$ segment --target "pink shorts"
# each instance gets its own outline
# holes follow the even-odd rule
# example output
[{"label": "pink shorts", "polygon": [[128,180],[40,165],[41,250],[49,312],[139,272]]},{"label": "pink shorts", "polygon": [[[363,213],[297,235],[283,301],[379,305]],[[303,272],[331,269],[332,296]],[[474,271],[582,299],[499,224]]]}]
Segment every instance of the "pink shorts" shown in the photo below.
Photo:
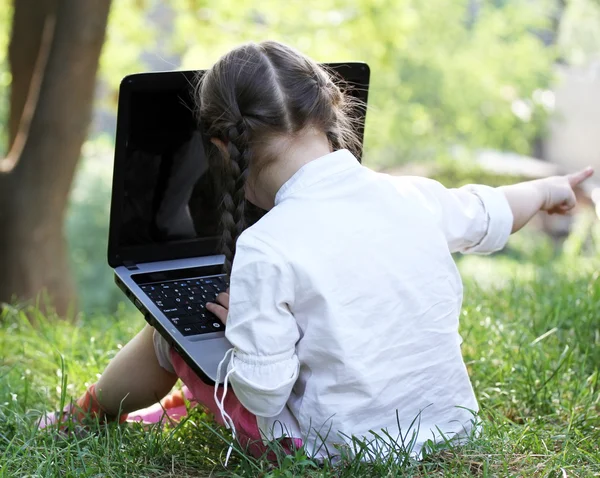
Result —
[{"label": "pink shorts", "polygon": [[[237,440],[246,452],[257,458],[267,454],[268,448],[264,443],[257,422],[256,416],[250,412],[240,403],[232,389],[228,388],[224,404],[224,409],[231,418],[236,429]],[[218,424],[225,425],[214,399],[214,387],[203,382],[174,350],[170,350],[170,364],[178,376],[188,388],[197,402],[207,408],[214,416]],[[302,446],[302,440],[295,438],[285,438],[278,442],[286,453],[292,453],[296,449]],[[219,386],[218,397],[222,397],[224,387]],[[266,458],[274,460],[276,456],[271,452]]]}]

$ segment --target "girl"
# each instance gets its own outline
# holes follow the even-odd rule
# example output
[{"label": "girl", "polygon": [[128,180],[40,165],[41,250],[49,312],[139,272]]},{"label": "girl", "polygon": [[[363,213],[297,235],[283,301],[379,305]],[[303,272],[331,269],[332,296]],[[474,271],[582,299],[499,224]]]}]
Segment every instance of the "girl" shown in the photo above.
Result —
[{"label": "girl", "polygon": [[[209,307],[227,326],[226,334],[233,347],[226,376],[234,391],[219,390],[218,407],[210,387],[201,382],[165,341],[148,326],[120,351],[94,386],[80,399],[72,413],[77,420],[87,412],[108,419],[147,406],[166,395],[180,377],[194,397],[236,429],[238,439],[255,455],[265,451],[263,443],[282,438],[284,446],[304,444],[308,453],[317,458],[336,455],[356,437],[370,442],[375,432],[384,438],[371,445],[384,453],[394,453],[391,441],[404,442],[416,456],[427,441],[459,439],[472,433],[477,404],[461,354],[458,327],[463,287],[451,253],[490,253],[503,248],[510,234],[522,228],[539,210],[562,214],[575,207],[574,187],[592,174],[591,168],[570,176],[543,179],[495,189],[479,185],[450,190],[430,179],[381,175],[361,166],[353,154],[357,145],[350,118],[353,105],[323,68],[295,50],[275,42],[243,45],[222,57],[204,77],[198,89],[201,123],[214,145],[213,166],[219,170],[224,190],[222,219],[225,266],[230,273],[231,291]],[[269,212],[251,228],[244,225],[244,199]]]}]

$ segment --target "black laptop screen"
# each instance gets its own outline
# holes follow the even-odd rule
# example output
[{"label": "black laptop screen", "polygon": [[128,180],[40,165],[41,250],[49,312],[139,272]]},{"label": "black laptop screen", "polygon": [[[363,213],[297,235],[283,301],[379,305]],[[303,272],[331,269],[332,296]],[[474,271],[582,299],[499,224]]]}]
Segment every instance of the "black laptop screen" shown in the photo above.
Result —
[{"label": "black laptop screen", "polygon": [[[111,229],[116,225],[117,238],[112,235],[111,240],[122,256],[125,251],[141,247],[150,247],[167,243],[186,247],[186,243],[204,243],[203,249],[213,249],[217,252],[220,213],[219,208],[221,194],[211,173],[204,153],[202,137],[197,129],[190,83],[186,81],[176,86],[155,88],[146,85],[142,88],[131,87],[127,96],[126,114],[119,118],[121,154],[116,154],[120,165],[115,164],[115,172],[119,166],[122,188],[119,212],[113,219],[119,219],[119,224],[111,224]],[[247,222],[252,223],[259,219],[263,212],[249,204]],[[366,101],[366,89],[364,85],[356,86],[353,94]],[[362,138],[363,127],[360,132]]]},{"label": "black laptop screen", "polygon": [[204,154],[201,136],[197,131],[190,94],[187,90],[174,89],[157,91],[133,91],[130,98],[129,131],[124,168],[124,190],[120,244],[124,247],[166,242],[191,240],[201,237],[209,237],[218,235],[219,214],[218,209],[219,193],[216,189]]}]

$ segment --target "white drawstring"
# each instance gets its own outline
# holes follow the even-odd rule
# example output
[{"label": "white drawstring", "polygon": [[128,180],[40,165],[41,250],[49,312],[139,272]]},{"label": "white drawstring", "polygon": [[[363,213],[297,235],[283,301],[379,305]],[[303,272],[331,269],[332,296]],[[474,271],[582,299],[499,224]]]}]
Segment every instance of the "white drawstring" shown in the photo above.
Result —
[{"label": "white drawstring", "polygon": [[222,418],[226,428],[231,429],[233,440],[229,447],[226,457],[224,466],[227,467],[233,448],[234,442],[237,438],[236,429],[232,419],[225,409],[225,401],[228,388],[228,379],[235,371],[235,366],[233,365],[229,371],[225,374],[223,394],[220,401],[218,397],[218,389],[220,385],[219,381],[221,374],[222,365],[227,361],[229,355],[230,360],[233,361],[234,348],[230,348],[226,353],[224,357],[218,366],[214,390],[214,399]]}]

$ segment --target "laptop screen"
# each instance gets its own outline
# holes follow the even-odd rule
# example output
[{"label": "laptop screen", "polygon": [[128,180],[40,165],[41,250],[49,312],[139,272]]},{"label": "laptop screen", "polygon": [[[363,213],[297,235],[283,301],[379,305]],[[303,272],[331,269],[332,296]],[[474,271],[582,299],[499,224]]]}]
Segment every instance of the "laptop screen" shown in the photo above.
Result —
[{"label": "laptop screen", "polygon": [[[109,242],[109,261],[112,265],[128,259],[138,262],[171,259],[191,254],[201,255],[219,253],[218,249],[221,194],[209,169],[201,135],[198,130],[194,110],[193,92],[194,72],[170,72],[133,75],[125,79],[120,91],[111,216],[111,230]],[[367,103],[368,69],[365,64],[338,64],[333,66],[351,86],[350,92]],[[247,203],[247,222],[251,224],[260,218],[264,212]],[[359,134],[362,140],[365,111],[360,110]]]}]

